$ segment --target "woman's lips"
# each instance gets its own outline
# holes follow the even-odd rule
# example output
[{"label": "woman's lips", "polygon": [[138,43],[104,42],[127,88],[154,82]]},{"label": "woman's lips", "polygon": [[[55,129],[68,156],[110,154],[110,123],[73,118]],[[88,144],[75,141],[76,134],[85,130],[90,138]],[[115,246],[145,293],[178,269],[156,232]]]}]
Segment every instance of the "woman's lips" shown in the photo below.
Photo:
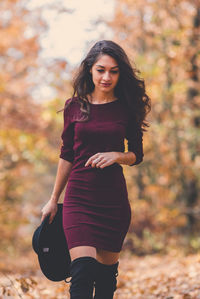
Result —
[{"label": "woman's lips", "polygon": [[106,87],[110,86],[111,84],[106,83],[102,83],[100,84]]}]

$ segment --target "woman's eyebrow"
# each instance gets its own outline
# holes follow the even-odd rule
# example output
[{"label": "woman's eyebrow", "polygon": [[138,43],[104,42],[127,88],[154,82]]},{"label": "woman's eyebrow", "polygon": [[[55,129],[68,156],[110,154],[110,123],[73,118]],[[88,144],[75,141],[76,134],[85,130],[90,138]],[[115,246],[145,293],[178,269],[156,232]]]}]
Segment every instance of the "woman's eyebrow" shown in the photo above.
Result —
[{"label": "woman's eyebrow", "polygon": [[[113,66],[115,67],[111,67],[111,69],[116,68],[118,68],[118,66]],[[104,68],[106,67],[99,65],[95,65],[103,68]]]}]

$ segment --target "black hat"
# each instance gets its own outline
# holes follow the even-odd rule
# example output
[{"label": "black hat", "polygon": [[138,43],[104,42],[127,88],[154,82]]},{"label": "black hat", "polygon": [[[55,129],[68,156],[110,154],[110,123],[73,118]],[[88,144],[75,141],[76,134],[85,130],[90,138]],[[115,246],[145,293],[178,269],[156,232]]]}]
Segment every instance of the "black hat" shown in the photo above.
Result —
[{"label": "black hat", "polygon": [[37,253],[40,267],[44,275],[50,280],[54,281],[58,281],[65,280],[67,283],[66,278],[70,277],[70,273],[69,269],[71,261],[71,259],[68,248],[66,239],[63,228],[62,221],[62,210],[63,204],[59,202],[57,205],[58,209],[56,214],[51,224],[49,224],[49,214],[35,231],[32,238],[32,246],[35,252]]}]

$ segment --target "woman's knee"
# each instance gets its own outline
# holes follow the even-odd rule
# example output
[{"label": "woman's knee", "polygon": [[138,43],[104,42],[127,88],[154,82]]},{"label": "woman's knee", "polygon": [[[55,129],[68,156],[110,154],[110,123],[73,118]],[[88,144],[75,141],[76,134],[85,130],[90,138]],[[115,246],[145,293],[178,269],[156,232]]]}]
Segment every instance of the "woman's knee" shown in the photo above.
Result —
[{"label": "woman's knee", "polygon": [[98,249],[97,247],[97,252],[96,257],[98,261],[104,264],[108,264],[109,265],[117,263],[118,259],[119,261],[120,252],[113,252],[101,249]]},{"label": "woman's knee", "polygon": [[74,247],[69,250],[70,254],[71,260],[72,261],[77,258],[85,256],[89,256],[94,258],[96,259],[97,254],[96,249],[95,247],[89,246],[76,246],[78,247]]}]

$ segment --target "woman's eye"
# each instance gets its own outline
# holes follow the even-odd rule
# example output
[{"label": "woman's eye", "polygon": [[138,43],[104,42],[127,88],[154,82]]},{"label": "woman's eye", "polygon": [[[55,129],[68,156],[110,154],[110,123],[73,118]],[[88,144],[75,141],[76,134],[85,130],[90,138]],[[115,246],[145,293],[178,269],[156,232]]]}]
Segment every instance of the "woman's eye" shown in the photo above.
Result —
[{"label": "woman's eye", "polygon": [[[117,74],[119,72],[117,71],[111,71],[112,74]],[[103,70],[96,70],[101,73],[105,71]]]}]

